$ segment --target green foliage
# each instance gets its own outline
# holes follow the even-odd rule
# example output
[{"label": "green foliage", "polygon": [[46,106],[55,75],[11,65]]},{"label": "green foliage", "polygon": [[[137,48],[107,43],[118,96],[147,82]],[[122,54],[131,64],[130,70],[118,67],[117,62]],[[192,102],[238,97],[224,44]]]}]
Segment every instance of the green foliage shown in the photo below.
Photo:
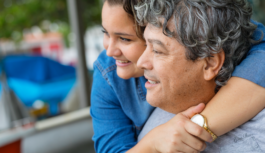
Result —
[{"label": "green foliage", "polygon": [[[58,23],[63,27],[59,27],[59,31],[64,35],[65,41],[70,31],[68,15],[67,2],[66,0],[0,0],[0,38],[5,38],[12,39],[16,41],[20,40],[22,36],[22,31],[36,25],[39,26],[43,20],[48,20],[54,23]],[[96,24],[100,24],[101,20],[101,14],[102,0],[80,0],[82,5],[81,11],[84,23],[84,27],[92,26]],[[265,16],[264,18],[265,10],[265,0],[249,0],[253,7],[253,19],[265,24]]]},{"label": "green foliage", "polygon": [[97,24],[101,24],[101,11],[102,7],[103,3],[102,5],[102,0],[83,0],[81,1],[82,7],[82,9],[81,7],[83,14],[82,12],[83,20],[84,21],[86,26],[89,27]]},{"label": "green foliage", "polygon": [[[69,27],[69,21],[68,17],[67,0],[0,0],[0,38],[19,39],[22,35],[22,31],[33,26],[39,26],[43,20],[48,20],[52,22],[61,23],[67,23],[60,29],[64,32],[63,34],[67,33],[67,26]],[[82,15],[85,23],[85,27],[91,26],[95,24],[100,24],[101,4],[101,0],[81,0],[83,9],[82,10],[83,14]]]},{"label": "green foliage", "polygon": [[263,0],[249,0],[249,1],[251,4],[253,8],[253,16],[252,18],[257,21],[262,23],[265,24],[265,15],[264,17],[265,11],[265,1]]}]

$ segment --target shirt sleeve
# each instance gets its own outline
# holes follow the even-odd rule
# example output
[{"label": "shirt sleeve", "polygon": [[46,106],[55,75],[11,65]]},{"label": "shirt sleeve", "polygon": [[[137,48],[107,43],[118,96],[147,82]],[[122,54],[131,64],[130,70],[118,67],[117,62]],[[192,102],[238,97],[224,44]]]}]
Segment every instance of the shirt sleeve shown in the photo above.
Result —
[{"label": "shirt sleeve", "polygon": [[99,69],[95,65],[94,67],[93,82],[91,96],[91,113],[94,131],[93,142],[94,140],[94,145],[96,152],[101,153],[116,153],[125,152],[134,146],[137,142],[135,132],[135,128],[132,122],[125,114],[120,104],[114,91],[113,91],[106,78],[103,77]]},{"label": "shirt sleeve", "polygon": [[258,25],[258,27],[255,31],[253,35],[254,40],[258,40],[263,36],[262,40],[257,44],[253,45],[248,53],[246,58],[237,66],[236,67],[232,75],[232,76],[237,77],[243,78],[253,82],[263,87],[265,87],[265,36],[264,38],[265,30],[265,26],[260,23],[259,23],[252,21],[254,24]]}]

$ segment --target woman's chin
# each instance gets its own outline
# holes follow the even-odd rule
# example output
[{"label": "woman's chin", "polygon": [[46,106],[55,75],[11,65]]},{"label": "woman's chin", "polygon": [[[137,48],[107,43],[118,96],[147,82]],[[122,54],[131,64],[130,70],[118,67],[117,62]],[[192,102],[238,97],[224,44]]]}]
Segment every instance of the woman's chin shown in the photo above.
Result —
[{"label": "woman's chin", "polygon": [[133,69],[135,70],[129,69],[123,69],[118,67],[117,70],[117,74],[120,78],[128,80],[127,79],[133,78],[137,78],[143,76],[144,72],[142,69],[138,70],[137,68],[137,70]]},{"label": "woman's chin", "polygon": [[118,76],[121,78],[126,80],[132,78],[133,76],[134,75],[124,74],[123,73],[121,74],[118,73]]}]

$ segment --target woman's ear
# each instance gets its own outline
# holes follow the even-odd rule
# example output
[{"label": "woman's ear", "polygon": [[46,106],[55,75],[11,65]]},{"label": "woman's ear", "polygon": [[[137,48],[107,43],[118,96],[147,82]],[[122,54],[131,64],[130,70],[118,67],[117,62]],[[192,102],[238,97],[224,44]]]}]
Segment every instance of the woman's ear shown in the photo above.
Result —
[{"label": "woman's ear", "polygon": [[221,69],[223,65],[225,58],[225,54],[222,48],[221,51],[219,53],[211,55],[213,56],[211,57],[205,58],[204,72],[204,79],[208,81],[209,81],[215,78]]}]

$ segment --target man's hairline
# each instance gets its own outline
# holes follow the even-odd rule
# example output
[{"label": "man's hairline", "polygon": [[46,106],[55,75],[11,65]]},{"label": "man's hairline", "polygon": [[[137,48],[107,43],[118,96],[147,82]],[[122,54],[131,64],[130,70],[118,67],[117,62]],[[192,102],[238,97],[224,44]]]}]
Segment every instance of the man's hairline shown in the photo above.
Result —
[{"label": "man's hairline", "polygon": [[[169,52],[169,49],[168,49],[166,44],[162,41],[158,39],[147,39],[146,40],[145,35],[143,35],[144,40],[147,42],[147,41],[152,44],[156,44],[160,46],[165,49],[165,50]],[[155,26],[150,23],[147,23],[146,26],[146,28],[144,32],[145,34],[146,29],[151,26],[153,27],[151,28],[155,28],[160,29],[160,28]],[[169,36],[167,36],[162,32],[167,38]],[[171,38],[170,36],[169,38]]]}]

